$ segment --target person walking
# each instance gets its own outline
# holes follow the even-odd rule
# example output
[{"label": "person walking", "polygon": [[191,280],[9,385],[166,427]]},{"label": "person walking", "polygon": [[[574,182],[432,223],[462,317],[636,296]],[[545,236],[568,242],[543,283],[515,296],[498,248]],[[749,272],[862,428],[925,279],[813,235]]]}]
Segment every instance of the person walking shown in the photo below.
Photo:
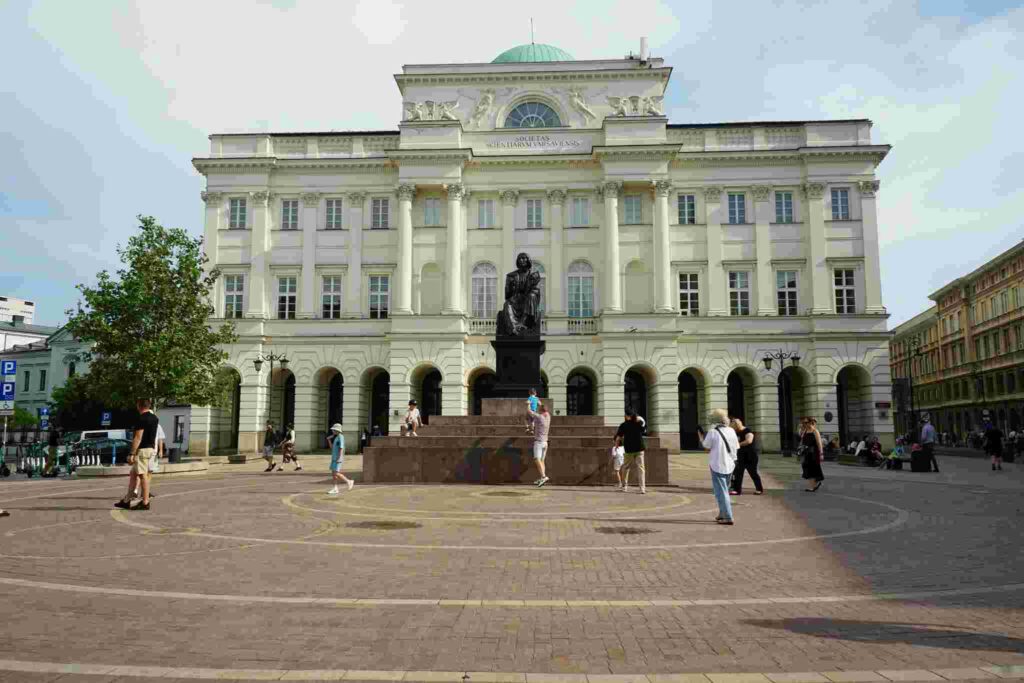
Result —
[{"label": "person walking", "polygon": [[420,412],[417,407],[417,402],[411,399],[408,403],[408,409],[406,414],[403,419],[400,436],[418,436],[416,429],[421,426],[421,417]]},{"label": "person walking", "polygon": [[816,419],[812,417],[806,417],[801,420],[801,434],[802,476],[807,482],[806,492],[816,492],[820,487],[825,477],[822,470],[821,463],[823,456],[822,439],[817,427]]},{"label": "person walking", "polygon": [[267,461],[268,465],[263,473],[272,472],[276,466],[274,459],[273,452],[276,446],[277,438],[277,434],[273,426],[272,422],[268,421],[265,428],[263,447],[263,458]]},{"label": "person walking", "polygon": [[986,421],[984,436],[984,451],[991,456],[992,470],[1002,470],[1003,448],[1003,433],[995,424],[990,421]]},{"label": "person walking", "polygon": [[330,442],[331,450],[331,458],[330,467],[334,484],[333,488],[328,491],[328,495],[337,495],[339,492],[338,482],[344,483],[350,492],[354,486],[354,481],[346,477],[341,471],[343,463],[344,449],[344,438],[341,424],[335,423],[331,428],[331,436],[328,437]]},{"label": "person walking", "polygon": [[294,425],[290,423],[285,427],[284,437],[282,443],[282,464],[277,467],[277,471],[283,471],[283,464],[290,462],[295,463],[294,471],[301,471],[302,467],[297,458],[295,451],[295,434]]},{"label": "person walking", "polygon": [[[152,475],[159,472],[159,458],[165,454],[165,445],[166,437],[162,425],[158,425],[156,439],[156,449],[150,461],[148,471],[152,482]],[[137,484],[133,492],[133,499],[139,498],[140,492],[140,486]],[[155,493],[150,489],[150,498],[155,497]],[[152,490],[152,483],[150,487]]]},{"label": "person walking", "polygon": [[759,475],[758,468],[760,449],[760,440],[757,434],[744,425],[741,418],[732,418],[730,425],[736,433],[739,445],[737,461],[734,473],[730,495],[742,495],[744,472],[748,473],[755,487],[755,495],[762,495],[764,491],[762,481]]},{"label": "person walking", "polygon": [[[115,503],[115,507],[124,509],[145,510],[150,510],[150,494],[149,463],[155,452],[157,433],[159,421],[156,415],[151,411],[152,404],[149,399],[139,399],[136,404],[139,416],[136,424],[128,462],[131,467],[128,489],[123,499]],[[142,500],[135,508],[131,508],[132,494],[138,482],[140,484]]]},{"label": "person walking", "polygon": [[633,469],[637,469],[640,491],[641,495],[646,493],[645,452],[645,424],[639,421],[638,416],[632,408],[627,408],[625,412],[625,421],[621,423],[615,436],[615,445],[624,447],[624,463],[622,467],[622,492],[628,491],[630,475]]},{"label": "person walking", "polygon": [[541,477],[533,483],[539,488],[543,486],[550,480],[546,473],[546,455],[548,447],[548,434],[550,426],[551,416],[545,403],[540,403],[538,413],[527,407],[528,415],[532,423],[534,440],[533,445],[533,457]]},{"label": "person walking", "polygon": [[[732,506],[728,492],[730,480],[735,467],[739,443],[735,432],[728,424],[728,412],[723,409],[714,409],[710,415],[710,429],[702,438],[702,446],[708,454],[708,460],[713,490],[719,509],[715,522],[725,525],[734,525]],[[698,428],[699,435],[704,431]]]},{"label": "person walking", "polygon": [[920,442],[924,455],[933,471],[937,473],[939,470],[934,451],[936,443],[936,430],[930,421],[930,415],[924,414],[921,419],[922,426],[921,429]]}]

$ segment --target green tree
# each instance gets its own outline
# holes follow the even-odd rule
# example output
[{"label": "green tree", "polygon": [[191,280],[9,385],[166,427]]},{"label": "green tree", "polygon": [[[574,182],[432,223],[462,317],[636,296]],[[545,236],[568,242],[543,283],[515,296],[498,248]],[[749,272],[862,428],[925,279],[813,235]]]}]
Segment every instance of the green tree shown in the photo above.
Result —
[{"label": "green tree", "polygon": [[151,217],[139,216],[140,232],[117,250],[123,267],[113,276],[105,270],[98,273],[96,286],[77,286],[85,300],[67,312],[70,317],[67,327],[75,337],[93,343],[88,374],[82,382],[88,396],[110,407],[131,407],[138,398],[148,397],[161,407],[169,400],[198,405],[216,404],[224,393],[216,372],[227,355],[220,347],[235,341],[233,324],[224,324],[214,330],[207,321],[215,313],[210,303],[219,271],[203,269],[208,260],[202,251],[202,240],[190,237],[184,229],[162,227]]},{"label": "green tree", "polygon": [[8,424],[9,428],[26,428],[35,427],[38,423],[38,417],[31,412],[21,407],[16,406],[14,410],[14,415],[8,418]]}]

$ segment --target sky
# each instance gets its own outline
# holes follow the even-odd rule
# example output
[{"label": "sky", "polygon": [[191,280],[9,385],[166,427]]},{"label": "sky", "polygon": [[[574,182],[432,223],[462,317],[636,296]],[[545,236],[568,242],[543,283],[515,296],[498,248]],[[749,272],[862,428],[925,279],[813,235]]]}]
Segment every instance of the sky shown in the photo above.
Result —
[{"label": "sky", "polygon": [[93,283],[97,270],[118,268],[116,249],[136,230],[138,214],[153,215],[163,224],[202,234],[204,180],[191,166],[191,157],[208,154],[208,135],[213,132],[396,129],[401,108],[393,74],[412,63],[488,62],[507,47],[529,42],[532,16],[536,42],[555,44],[580,59],[617,58],[638,49],[641,35],[648,37],[652,53],[674,68],[665,108],[672,123],[843,118],[870,118],[874,142],[894,146],[877,171],[883,297],[891,328],[930,306],[927,295],[1024,238],[1024,144],[1018,122],[1024,107],[1024,4],[984,0],[817,2],[701,0],[468,1],[315,0],[240,1],[0,1],[0,245],[0,294],[36,301],[38,324],[61,324],[78,298],[76,283]]}]

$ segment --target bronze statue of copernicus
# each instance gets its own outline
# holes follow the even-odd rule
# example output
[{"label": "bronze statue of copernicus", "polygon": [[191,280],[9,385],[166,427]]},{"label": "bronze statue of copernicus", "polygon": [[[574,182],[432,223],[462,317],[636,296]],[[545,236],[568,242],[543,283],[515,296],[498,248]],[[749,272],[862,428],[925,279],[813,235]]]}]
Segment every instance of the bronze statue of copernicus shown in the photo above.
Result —
[{"label": "bronze statue of copernicus", "polygon": [[524,253],[520,253],[516,260],[516,270],[507,274],[505,281],[505,301],[497,316],[497,336],[511,336],[516,337],[539,336],[541,325],[540,296],[540,274],[533,269],[530,257]]}]

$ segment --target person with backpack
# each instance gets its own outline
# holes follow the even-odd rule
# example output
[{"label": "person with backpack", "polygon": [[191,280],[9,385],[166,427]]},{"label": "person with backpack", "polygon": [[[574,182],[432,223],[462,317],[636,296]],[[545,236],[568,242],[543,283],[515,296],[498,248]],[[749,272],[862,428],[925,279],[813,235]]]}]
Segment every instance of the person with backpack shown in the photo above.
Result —
[{"label": "person with backpack", "polygon": [[714,409],[710,415],[711,427],[706,434],[698,428],[698,435],[702,437],[702,446],[708,454],[708,460],[713,490],[719,509],[719,513],[715,521],[723,525],[734,525],[733,512],[729,494],[729,486],[735,466],[739,444],[735,431],[728,424],[728,412],[723,409]]}]

